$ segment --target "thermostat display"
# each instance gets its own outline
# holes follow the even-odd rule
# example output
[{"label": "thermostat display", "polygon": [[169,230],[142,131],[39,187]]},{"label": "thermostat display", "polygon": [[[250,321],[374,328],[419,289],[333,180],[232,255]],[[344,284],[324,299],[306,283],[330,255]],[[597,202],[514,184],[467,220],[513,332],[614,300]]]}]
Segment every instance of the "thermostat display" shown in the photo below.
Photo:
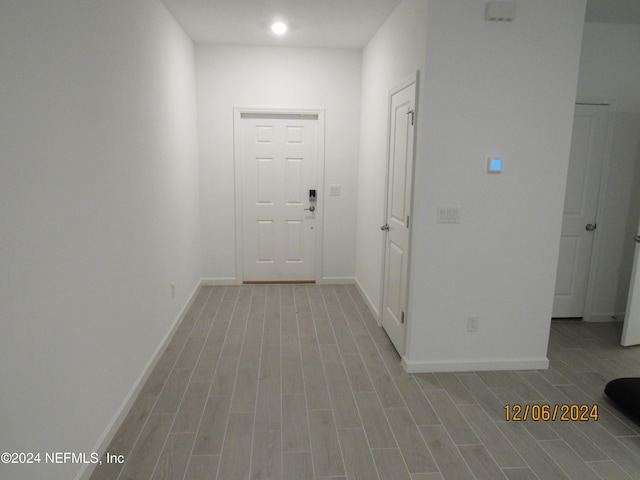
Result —
[{"label": "thermostat display", "polygon": [[487,161],[486,172],[490,174],[499,174],[502,172],[503,164],[503,159],[499,157],[487,157]]}]

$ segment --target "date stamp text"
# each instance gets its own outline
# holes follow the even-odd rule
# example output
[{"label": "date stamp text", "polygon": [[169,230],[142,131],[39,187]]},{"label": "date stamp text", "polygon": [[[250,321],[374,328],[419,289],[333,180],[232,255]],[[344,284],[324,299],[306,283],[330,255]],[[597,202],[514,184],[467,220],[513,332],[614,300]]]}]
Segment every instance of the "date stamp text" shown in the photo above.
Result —
[{"label": "date stamp text", "polygon": [[598,404],[557,404],[553,405],[547,404],[512,404],[514,405],[504,405],[506,421],[557,421],[598,421]]}]

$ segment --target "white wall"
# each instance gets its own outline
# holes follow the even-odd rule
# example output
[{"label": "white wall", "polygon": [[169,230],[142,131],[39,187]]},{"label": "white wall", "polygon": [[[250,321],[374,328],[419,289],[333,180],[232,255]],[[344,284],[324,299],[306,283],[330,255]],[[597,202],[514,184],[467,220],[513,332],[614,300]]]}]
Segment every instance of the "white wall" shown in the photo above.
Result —
[{"label": "white wall", "polygon": [[[200,279],[198,187],[194,59],[193,45],[157,0],[72,1],[4,0],[0,4],[0,272],[0,398],[0,450],[12,452],[92,452],[96,448],[183,308]],[[0,466],[2,479],[71,479],[79,472],[80,465],[44,465]],[[176,283],[176,297],[171,299],[170,282]]]},{"label": "white wall", "polygon": [[[484,17],[485,0],[432,0],[428,3],[426,70],[420,103],[425,107],[418,126],[422,140],[418,147],[415,175],[410,306],[406,365],[413,370],[448,370],[545,367],[553,295],[585,6],[585,0],[519,0],[515,22],[485,22]],[[456,225],[436,224],[437,205],[456,205],[462,208],[462,222]],[[503,175],[484,174],[486,155],[503,155],[505,162]],[[465,332],[469,315],[480,316],[478,333]]]},{"label": "white wall", "polygon": [[[361,291],[367,299],[371,309],[377,313],[381,305],[381,288],[383,235],[379,227],[384,224],[386,169],[388,136],[389,92],[418,70],[424,79],[426,52],[426,34],[427,2],[419,0],[405,0],[397,8],[368,44],[363,52],[359,179],[358,194],[358,215],[356,276]],[[420,122],[420,113],[425,111],[425,104],[418,100],[418,122]],[[418,97],[421,88],[419,84]]]},{"label": "white wall", "polygon": [[585,23],[578,86],[578,99],[605,100],[613,102],[611,118],[612,138],[611,158],[606,170],[604,188],[599,211],[597,236],[594,245],[593,283],[590,287],[590,302],[587,306],[588,319],[597,320],[609,319],[613,316],[622,317],[625,311],[635,244],[632,240],[636,233],[640,211],[640,199],[634,194],[640,190],[640,84],[640,26],[597,23]]},{"label": "white wall", "polygon": [[323,278],[353,278],[355,270],[355,233],[360,86],[361,52],[356,50],[261,47],[236,47],[197,45],[196,50],[200,160],[200,182],[204,278],[236,281],[235,260],[236,248],[234,198],[233,107],[314,108],[326,110],[325,140],[325,170],[324,187],[327,194],[329,184],[341,184],[341,196],[320,198],[319,202],[324,208],[324,249]]}]

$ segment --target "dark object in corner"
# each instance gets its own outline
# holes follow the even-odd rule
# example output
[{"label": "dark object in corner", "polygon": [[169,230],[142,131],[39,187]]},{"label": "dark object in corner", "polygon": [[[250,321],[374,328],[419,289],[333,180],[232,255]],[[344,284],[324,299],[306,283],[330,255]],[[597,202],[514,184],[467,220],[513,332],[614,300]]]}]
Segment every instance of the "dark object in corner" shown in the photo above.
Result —
[{"label": "dark object in corner", "polygon": [[628,378],[620,378],[610,381],[605,388],[605,394],[626,411],[634,415],[636,419],[640,419],[640,377],[632,377]]}]

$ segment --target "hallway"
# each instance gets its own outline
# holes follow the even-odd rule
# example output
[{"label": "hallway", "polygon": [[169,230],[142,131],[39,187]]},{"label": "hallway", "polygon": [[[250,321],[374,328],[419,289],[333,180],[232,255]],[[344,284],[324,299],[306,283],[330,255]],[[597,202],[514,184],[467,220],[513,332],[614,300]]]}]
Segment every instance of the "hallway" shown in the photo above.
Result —
[{"label": "hallway", "polygon": [[[408,480],[465,479],[640,479],[640,428],[615,410],[601,394],[606,379],[639,371],[640,350],[617,347],[618,324],[553,323],[550,344],[551,368],[547,371],[405,374],[386,335],[377,327],[355,286],[249,286],[203,287],[107,452],[125,457],[124,465],[103,462],[91,479],[295,479],[404,479]],[[504,404],[599,404],[598,422],[505,422]]]}]

